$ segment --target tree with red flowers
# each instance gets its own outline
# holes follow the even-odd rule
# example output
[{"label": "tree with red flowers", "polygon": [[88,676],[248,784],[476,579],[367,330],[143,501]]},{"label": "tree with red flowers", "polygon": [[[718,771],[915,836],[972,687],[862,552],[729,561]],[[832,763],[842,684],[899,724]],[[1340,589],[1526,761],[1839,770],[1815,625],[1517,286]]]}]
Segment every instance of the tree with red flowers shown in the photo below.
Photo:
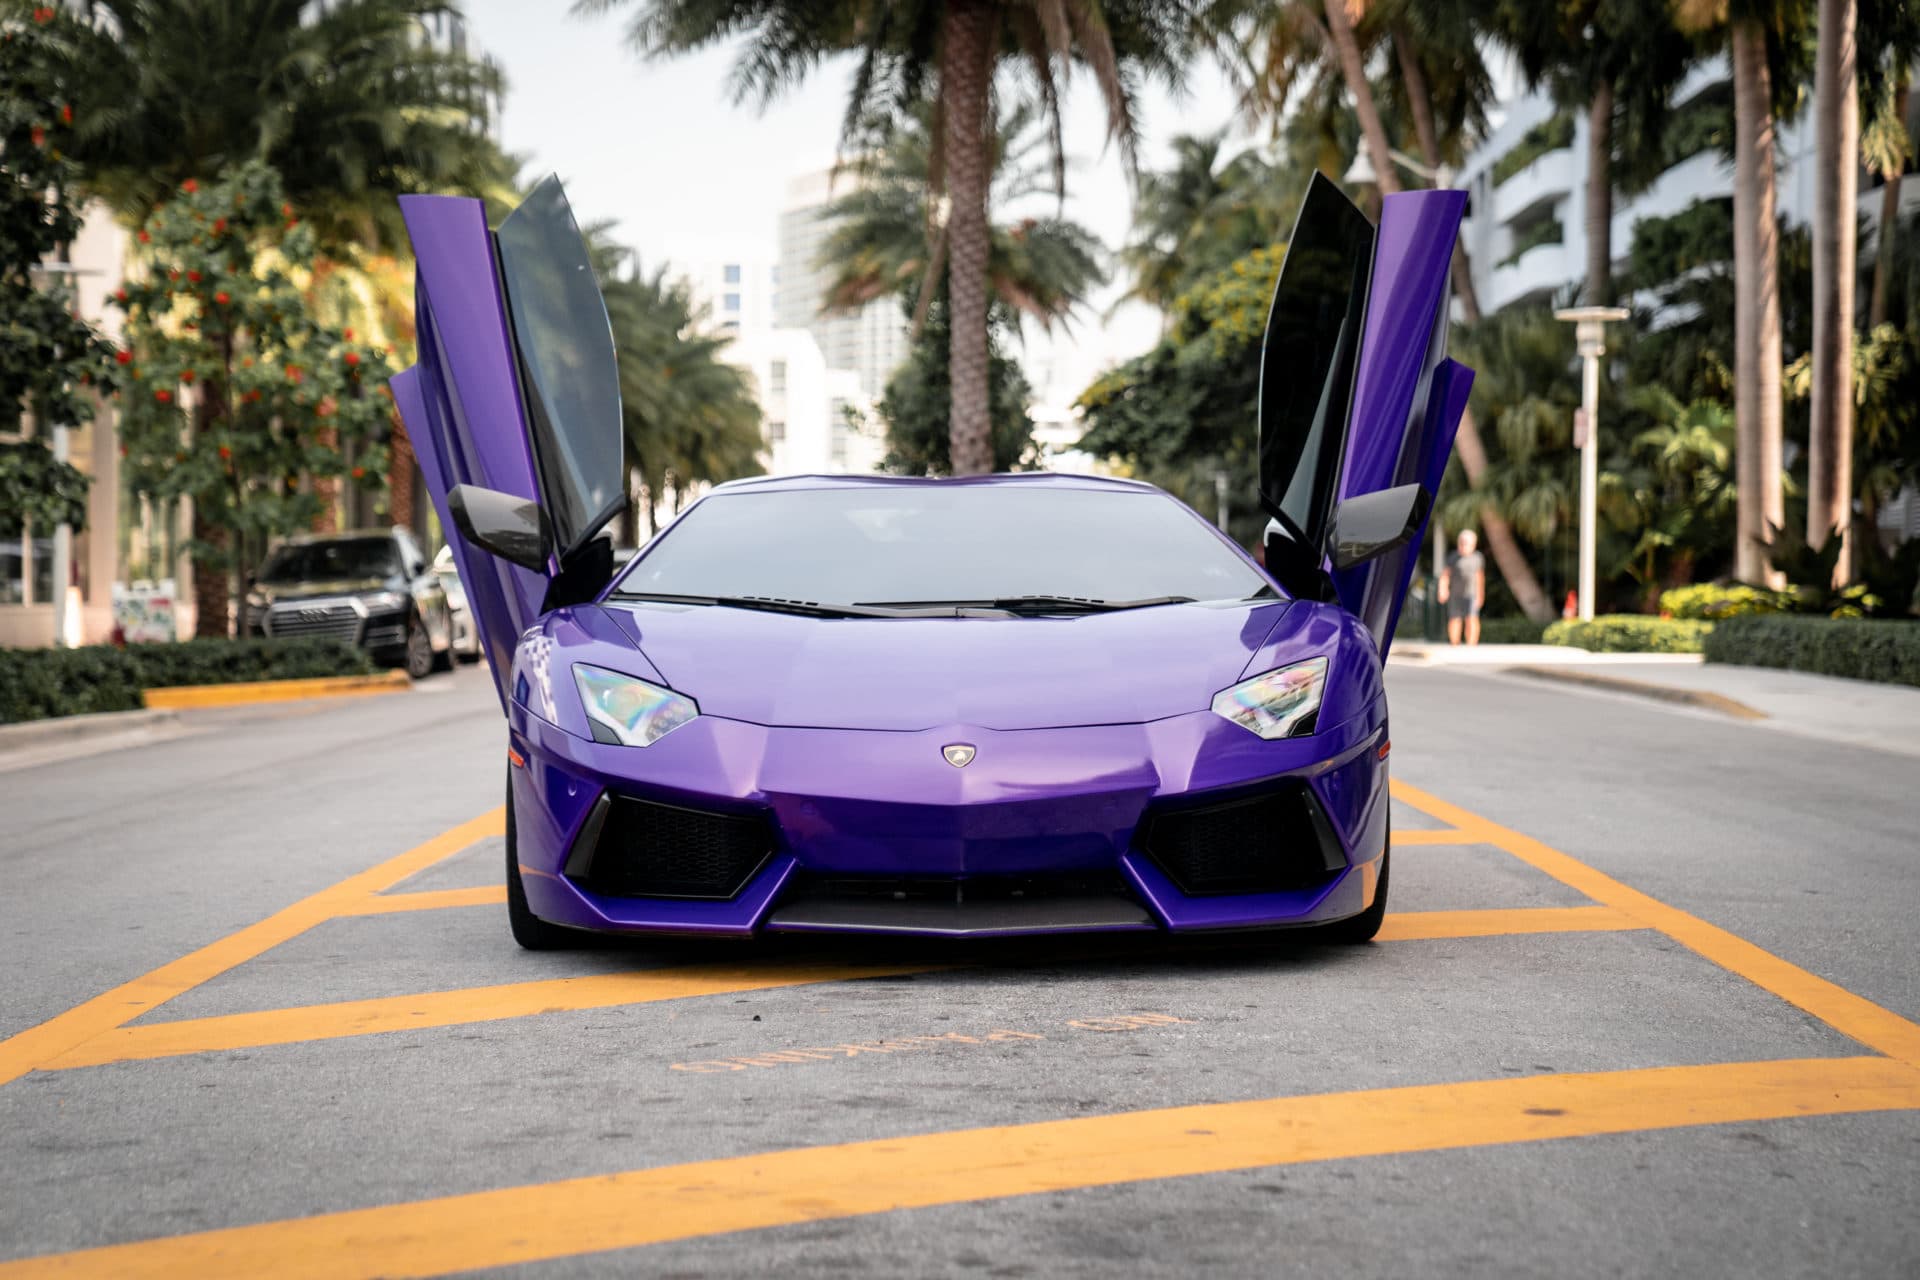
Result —
[{"label": "tree with red flowers", "polygon": [[383,386],[393,370],[385,352],[326,322],[313,278],[315,237],[285,198],[276,172],[255,161],[204,184],[189,179],[135,234],[144,271],[114,297],[126,315],[125,340],[113,376],[121,411],[121,435],[130,487],[155,499],[191,499],[198,635],[227,635],[238,572],[259,563],[272,540],[313,527],[342,483],[379,484],[394,413]]},{"label": "tree with red flowers", "polygon": [[74,237],[80,221],[68,193],[77,174],[65,151],[76,115],[59,81],[54,46],[65,18],[43,5],[17,24],[0,24],[0,435],[19,438],[0,442],[0,536],[18,536],[24,520],[43,532],[58,524],[81,525],[85,520],[87,477],[47,448],[54,427],[76,426],[91,419],[96,411],[87,385],[108,368],[111,348],[72,311],[71,291],[62,277],[42,275],[42,267]]}]

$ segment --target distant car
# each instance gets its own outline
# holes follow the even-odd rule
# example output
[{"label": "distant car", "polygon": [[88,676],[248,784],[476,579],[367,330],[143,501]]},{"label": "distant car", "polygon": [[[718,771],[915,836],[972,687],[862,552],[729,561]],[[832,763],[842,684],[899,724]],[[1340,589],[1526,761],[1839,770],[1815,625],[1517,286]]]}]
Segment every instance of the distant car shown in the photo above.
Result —
[{"label": "distant car", "polygon": [[478,199],[403,197],[418,268],[420,363],[390,383],[462,576],[506,718],[505,893],[512,934],[526,948],[563,947],[587,932],[735,935],[826,931],[957,936],[1308,927],[1322,941],[1363,942],[1380,929],[1389,885],[1388,710],[1383,665],[1472,376],[1445,355],[1448,275],[1464,192],[1389,194],[1378,229],[1329,180],[1315,176],[1291,237],[1266,326],[1258,403],[1259,493],[1270,519],[1261,564],[1171,495],[1139,482],[1041,473],[961,479],[787,475],[718,485],[619,569],[603,531],[626,503],[617,361],[587,249],[557,182],[549,178],[493,233]]},{"label": "distant car", "polygon": [[443,546],[434,561],[434,571],[446,592],[452,618],[452,651],[462,663],[478,662],[482,654],[477,629],[450,547]]},{"label": "distant car", "polygon": [[395,528],[297,537],[277,548],[248,586],[243,621],[245,634],[278,638],[315,637],[342,640],[367,649],[378,663],[404,667],[415,680],[451,665],[453,623],[446,590],[407,529]]}]

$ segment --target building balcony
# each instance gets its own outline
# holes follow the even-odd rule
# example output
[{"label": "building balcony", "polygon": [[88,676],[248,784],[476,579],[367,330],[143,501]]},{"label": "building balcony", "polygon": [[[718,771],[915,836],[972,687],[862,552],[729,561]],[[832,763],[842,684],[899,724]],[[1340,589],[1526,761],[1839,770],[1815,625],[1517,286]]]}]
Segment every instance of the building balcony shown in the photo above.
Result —
[{"label": "building balcony", "polygon": [[1581,165],[1573,147],[1569,146],[1542,154],[1505,182],[1491,188],[1488,198],[1492,225],[1507,225],[1527,217],[1570,196],[1579,184]]},{"label": "building balcony", "polygon": [[1582,266],[1567,245],[1559,243],[1539,244],[1528,250],[1512,263],[1497,267],[1488,275],[1480,296],[1481,307],[1490,313],[1518,302],[1543,301],[1581,274]]}]

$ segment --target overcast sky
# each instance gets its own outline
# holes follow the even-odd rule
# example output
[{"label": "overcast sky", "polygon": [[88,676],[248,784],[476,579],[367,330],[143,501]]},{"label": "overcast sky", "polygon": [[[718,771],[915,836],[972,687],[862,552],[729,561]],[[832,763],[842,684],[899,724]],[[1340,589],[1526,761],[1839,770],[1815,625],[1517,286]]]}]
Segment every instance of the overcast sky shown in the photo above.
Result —
[{"label": "overcast sky", "polygon": [[[852,64],[829,64],[763,112],[753,105],[734,105],[728,86],[734,50],[725,47],[670,61],[643,62],[624,45],[620,14],[590,19],[569,18],[557,0],[466,0],[470,36],[500,63],[509,81],[502,123],[503,144],[535,170],[559,173],[581,220],[615,219],[622,239],[650,263],[775,256],[776,222],[789,178],[832,164]],[[1117,153],[1104,146],[1104,111],[1091,80],[1077,76],[1067,98],[1066,141],[1077,167],[1070,173],[1067,212],[1115,247],[1123,241],[1130,221],[1130,198]],[[1052,351],[1044,340],[1031,341],[1021,358],[1042,399],[1074,396],[1103,366],[1148,349],[1158,334],[1158,314],[1134,305],[1109,320],[1090,311]],[[1182,132],[1209,132],[1230,122],[1234,97],[1217,67],[1201,61],[1180,101],[1154,89],[1142,104],[1143,164],[1162,162],[1168,139]],[[1125,288],[1118,278],[1096,302],[1100,311]]]}]

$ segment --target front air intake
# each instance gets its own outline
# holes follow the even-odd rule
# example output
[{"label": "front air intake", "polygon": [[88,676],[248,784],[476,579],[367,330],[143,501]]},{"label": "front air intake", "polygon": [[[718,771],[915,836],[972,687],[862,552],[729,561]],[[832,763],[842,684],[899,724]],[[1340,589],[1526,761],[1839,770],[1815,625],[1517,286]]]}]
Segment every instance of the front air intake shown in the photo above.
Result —
[{"label": "front air intake", "polygon": [[1256,793],[1207,804],[1179,804],[1150,810],[1137,831],[1136,844],[1188,896],[1201,896],[1310,889],[1322,885],[1347,865],[1343,849],[1307,784],[1294,780]]},{"label": "front air intake", "polygon": [[642,800],[603,793],[584,823],[566,862],[565,875],[582,889],[601,896],[725,900],[735,898],[770,857],[775,846],[772,825],[764,816],[717,812]]}]

